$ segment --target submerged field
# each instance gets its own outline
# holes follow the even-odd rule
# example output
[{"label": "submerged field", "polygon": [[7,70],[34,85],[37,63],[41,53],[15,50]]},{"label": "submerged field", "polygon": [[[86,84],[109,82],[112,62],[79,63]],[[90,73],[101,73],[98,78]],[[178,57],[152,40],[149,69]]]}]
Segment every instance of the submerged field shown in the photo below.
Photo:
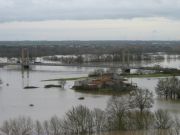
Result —
[{"label": "submerged field", "polygon": [[[97,68],[79,67],[59,67],[37,66],[32,66],[29,72],[26,71],[22,72],[20,67],[16,66],[8,66],[0,69],[0,76],[3,83],[0,87],[0,124],[4,120],[21,116],[29,116],[35,120],[38,119],[41,121],[48,119],[53,116],[56,115],[61,118],[64,117],[65,113],[74,106],[81,105],[87,106],[92,109],[97,108],[105,109],[107,102],[111,96],[104,91],[104,95],[101,93],[92,93],[75,91],[71,89],[74,83],[74,80],[79,79],[86,78],[89,72],[90,72]],[[136,83],[139,87],[146,88],[150,90],[154,93],[155,103],[152,109],[152,111],[160,109],[168,110],[171,114],[179,116],[180,110],[180,101],[174,101],[164,100],[158,99],[154,90],[156,85],[159,78],[170,76],[162,76],[162,74],[155,74],[153,75],[132,76],[128,78],[129,82]],[[179,60],[174,61],[174,60],[169,61],[165,60],[165,61],[158,63],[154,63],[154,65],[158,64],[166,67],[170,67],[179,68],[180,64]],[[57,88],[45,89],[44,86],[48,84],[53,84],[57,85],[59,80],[66,79],[67,82],[64,88]],[[24,86],[28,86],[26,85],[39,87],[36,89],[24,89]],[[84,100],[79,100],[80,97],[84,97]],[[151,62],[148,66],[154,66]],[[127,132],[123,133],[128,135],[131,133]],[[116,133],[112,133],[112,135],[116,135]],[[35,106],[30,106],[31,103]]]}]

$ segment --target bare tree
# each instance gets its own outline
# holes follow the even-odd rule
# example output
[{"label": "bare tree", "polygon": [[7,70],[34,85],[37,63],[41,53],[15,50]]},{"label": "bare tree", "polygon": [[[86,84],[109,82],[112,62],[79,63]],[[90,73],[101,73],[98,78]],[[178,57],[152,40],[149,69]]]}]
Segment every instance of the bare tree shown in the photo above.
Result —
[{"label": "bare tree", "polygon": [[2,127],[1,130],[4,134],[5,132],[5,135],[32,135],[33,129],[33,122],[30,118],[20,117],[19,118],[7,121],[4,122]]},{"label": "bare tree", "polygon": [[127,122],[128,120],[128,129],[131,130],[144,130],[151,129],[153,128],[154,118],[154,114],[149,111],[145,111],[142,113],[138,111],[132,111],[128,113]]},{"label": "bare tree", "polygon": [[151,92],[147,89],[143,89],[137,88],[137,89],[131,92],[129,98],[129,104],[131,108],[138,108],[140,111],[142,113],[144,109],[148,109],[151,108],[154,102],[153,97],[153,93]]},{"label": "bare tree", "polygon": [[56,116],[54,116],[50,119],[49,124],[50,135],[61,135],[61,123],[60,119]]},{"label": "bare tree", "polygon": [[50,135],[50,126],[48,121],[46,119],[43,123],[43,127],[45,135]]},{"label": "bare tree", "polygon": [[80,105],[81,106],[73,107],[70,111],[69,110],[66,114],[65,118],[63,122],[63,127],[67,133],[72,134],[89,134],[93,132],[93,122],[92,113],[87,107]]},{"label": "bare tree", "polygon": [[167,129],[171,128],[172,124],[173,126],[173,121],[169,113],[166,111],[159,109],[161,110],[157,110],[155,113],[155,128],[160,129]]},{"label": "bare tree", "polygon": [[1,128],[0,127],[1,132],[2,132],[7,135],[10,135],[12,130],[11,127],[10,123],[8,122],[10,121],[5,120],[7,121],[4,121]]},{"label": "bare tree", "polygon": [[168,96],[168,93],[167,80],[163,79],[159,79],[158,83],[155,89],[158,96],[160,97],[164,96],[167,100]]},{"label": "bare tree", "polygon": [[37,120],[35,123],[34,128],[35,126],[35,129],[36,135],[44,135],[44,130],[40,122]]},{"label": "bare tree", "polygon": [[173,131],[174,135],[180,135],[180,119],[177,117],[175,117],[174,122],[173,128],[174,126],[173,130],[174,128],[174,133]]},{"label": "bare tree", "polygon": [[127,98],[123,97],[120,97],[112,96],[108,102],[107,107],[106,109],[108,122],[109,126],[108,126],[110,131],[111,130],[117,129],[119,130],[127,128],[125,126],[126,121],[125,119],[126,113],[129,109],[129,104]]},{"label": "bare tree", "polygon": [[93,123],[95,130],[95,132],[99,133],[105,130],[106,130],[107,122],[106,118],[106,114],[103,110],[95,108],[93,111],[93,121],[94,125]]}]

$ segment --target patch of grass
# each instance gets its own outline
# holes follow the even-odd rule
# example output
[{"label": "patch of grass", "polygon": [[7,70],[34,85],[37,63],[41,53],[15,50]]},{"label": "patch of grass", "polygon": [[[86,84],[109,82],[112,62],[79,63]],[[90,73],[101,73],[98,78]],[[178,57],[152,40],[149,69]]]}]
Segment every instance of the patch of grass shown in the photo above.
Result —
[{"label": "patch of grass", "polygon": [[68,81],[81,79],[85,79],[89,77],[75,77],[73,78],[64,78],[54,79],[42,80],[43,81],[59,81],[63,80]]},{"label": "patch of grass", "polygon": [[163,74],[159,73],[156,73],[152,74],[139,74],[141,75],[134,74],[128,75],[124,75],[124,77],[128,77],[129,79],[129,77],[136,78],[143,78],[156,77],[163,77],[176,76],[180,76],[180,73],[174,74],[165,74],[161,73]]}]

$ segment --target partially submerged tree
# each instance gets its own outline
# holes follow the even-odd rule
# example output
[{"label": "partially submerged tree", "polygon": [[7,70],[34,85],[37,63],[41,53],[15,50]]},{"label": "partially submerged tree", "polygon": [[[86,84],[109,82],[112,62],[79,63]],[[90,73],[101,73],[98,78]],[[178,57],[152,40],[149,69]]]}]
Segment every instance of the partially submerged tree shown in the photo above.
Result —
[{"label": "partially submerged tree", "polygon": [[160,109],[161,110],[157,110],[155,113],[155,128],[160,129],[168,129],[173,125],[173,121],[172,118],[168,112]]},{"label": "partially submerged tree", "polygon": [[92,133],[93,129],[93,121],[92,112],[86,107],[81,105],[77,107],[73,107],[71,110],[67,112],[64,120],[62,125],[66,132],[66,134],[87,134]]},{"label": "partially submerged tree", "polygon": [[11,123],[10,122],[6,120],[6,121],[3,122],[3,124],[0,129],[2,133],[6,135],[10,135],[12,131],[11,127]]},{"label": "partially submerged tree", "polygon": [[6,135],[32,135],[33,129],[33,122],[30,118],[20,117],[19,118],[7,121],[4,122],[2,128],[1,126],[1,131]]},{"label": "partially submerged tree", "polygon": [[139,109],[141,113],[146,109],[148,109],[152,107],[154,103],[153,97],[153,93],[151,92],[147,89],[145,89],[137,88],[137,89],[131,92],[129,98],[129,104],[130,108],[134,109],[135,108]]},{"label": "partially submerged tree", "polygon": [[37,135],[44,135],[45,134],[44,131],[43,126],[42,126],[40,121],[37,120],[35,123],[34,128],[35,126],[35,131]]},{"label": "partially submerged tree", "polygon": [[180,135],[180,119],[177,117],[174,118],[174,123],[173,128],[174,126],[173,131],[174,129],[174,135]]},{"label": "partially submerged tree", "polygon": [[57,116],[53,116],[50,120],[49,123],[49,127],[50,135],[61,135],[62,134],[61,130],[62,131],[61,125],[61,121],[60,120]]},{"label": "partially submerged tree", "polygon": [[43,127],[45,135],[50,135],[50,126],[49,121],[45,120],[43,123]]},{"label": "partially submerged tree", "polygon": [[127,115],[127,120],[128,126],[127,124],[128,130],[146,130],[151,129],[153,128],[154,120],[154,113],[153,113],[149,111],[143,111],[143,113],[142,113],[138,111],[131,111],[127,114],[128,116]]},{"label": "partially submerged tree", "polygon": [[114,129],[118,130],[125,129],[126,127],[125,123],[126,123],[125,117],[127,112],[128,112],[129,108],[129,104],[127,98],[123,97],[112,96],[108,102],[106,110],[108,119],[108,122],[110,130],[114,130]]},{"label": "partially submerged tree", "polygon": [[158,96],[161,97],[165,97],[167,100],[168,96],[168,93],[167,80],[163,79],[159,79],[158,83],[155,89]]},{"label": "partially submerged tree", "polygon": [[156,93],[157,93],[159,97],[163,97],[167,99],[169,98],[172,99],[180,98],[180,82],[177,77],[170,77],[172,78],[161,79],[160,78],[156,87]]},{"label": "partially submerged tree", "polygon": [[106,130],[107,122],[106,115],[105,111],[104,111],[100,109],[95,108],[92,113],[93,119],[93,124],[95,132],[99,133]]}]

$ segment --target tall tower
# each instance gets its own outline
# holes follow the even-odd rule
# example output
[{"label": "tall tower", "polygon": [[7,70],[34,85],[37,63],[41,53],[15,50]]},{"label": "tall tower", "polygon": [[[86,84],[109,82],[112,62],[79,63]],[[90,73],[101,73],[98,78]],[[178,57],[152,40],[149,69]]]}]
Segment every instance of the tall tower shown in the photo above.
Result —
[{"label": "tall tower", "polygon": [[29,67],[29,52],[27,48],[23,48],[22,51],[22,63],[21,63],[23,68],[28,69]]}]

